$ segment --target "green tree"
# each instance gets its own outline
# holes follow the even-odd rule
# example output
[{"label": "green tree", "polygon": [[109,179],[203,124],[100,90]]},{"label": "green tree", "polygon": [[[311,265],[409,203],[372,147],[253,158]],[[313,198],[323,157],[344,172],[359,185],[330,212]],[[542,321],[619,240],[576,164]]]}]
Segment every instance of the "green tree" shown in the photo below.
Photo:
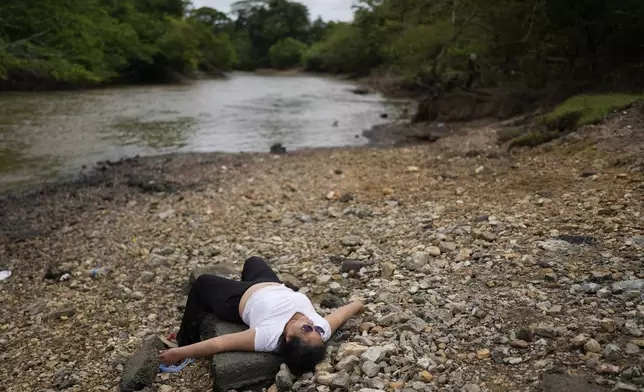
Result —
[{"label": "green tree", "polygon": [[316,42],[322,41],[327,33],[329,26],[328,22],[323,21],[321,17],[319,17],[311,24],[310,28],[307,42],[310,44]]},{"label": "green tree", "polygon": [[97,83],[109,80],[118,75],[118,70],[127,65],[127,56],[132,50],[132,42],[136,40],[136,33],[131,27],[112,18],[96,0],[65,0],[66,7],[61,6],[61,1],[49,1],[25,0],[9,2],[0,6],[0,20],[12,22],[0,24],[0,35],[7,43],[4,49],[13,59],[7,63],[5,72],[8,77],[19,75],[23,80],[34,80],[47,79],[55,83]]},{"label": "green tree", "polygon": [[371,53],[369,44],[358,27],[347,24],[337,24],[332,30],[324,41],[314,44],[305,55],[305,68],[312,71],[324,71],[336,73],[351,73],[362,74],[367,72],[373,66],[377,64],[378,59]]},{"label": "green tree", "polygon": [[226,33],[231,34],[234,30],[234,25],[231,19],[223,13],[215,9],[208,7],[202,7],[190,12],[190,18],[199,22],[211,28],[212,32],[216,34],[221,33]]},{"label": "green tree", "polygon": [[235,24],[237,31],[243,31],[250,41],[253,61],[253,67],[270,67],[269,49],[279,41],[287,38],[291,38],[307,43],[310,26],[308,8],[302,4],[294,1],[282,0],[243,0],[234,3],[232,8],[237,17]]},{"label": "green tree", "polygon": [[214,29],[185,16],[188,2],[181,0],[9,0],[0,5],[0,79],[8,80],[1,87],[20,88],[78,85],[82,86],[120,81],[159,81],[174,80],[177,74],[189,75],[197,69],[212,70],[229,70],[236,59],[232,44],[225,34],[218,35]]},{"label": "green tree", "polygon": [[284,69],[294,67],[300,65],[303,53],[306,51],[307,47],[304,43],[290,37],[273,44],[269,50],[271,65],[273,68]]}]

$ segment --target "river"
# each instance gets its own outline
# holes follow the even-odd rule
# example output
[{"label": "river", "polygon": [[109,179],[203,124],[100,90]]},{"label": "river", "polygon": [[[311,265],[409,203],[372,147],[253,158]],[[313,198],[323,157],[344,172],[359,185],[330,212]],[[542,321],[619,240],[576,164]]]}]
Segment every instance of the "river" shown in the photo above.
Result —
[{"label": "river", "polygon": [[379,94],[357,95],[350,91],[355,85],[338,79],[304,75],[274,76],[234,73],[227,79],[205,80],[179,85],[121,87],[81,91],[0,93],[0,191],[56,179],[74,174],[98,161],[113,160],[136,155],[144,156],[175,152],[247,152],[268,151],[272,144],[281,143],[289,150],[311,147],[356,146],[368,143],[361,131],[388,120],[380,118],[386,112],[390,118],[400,116],[404,107],[409,107],[409,102],[386,99]]}]

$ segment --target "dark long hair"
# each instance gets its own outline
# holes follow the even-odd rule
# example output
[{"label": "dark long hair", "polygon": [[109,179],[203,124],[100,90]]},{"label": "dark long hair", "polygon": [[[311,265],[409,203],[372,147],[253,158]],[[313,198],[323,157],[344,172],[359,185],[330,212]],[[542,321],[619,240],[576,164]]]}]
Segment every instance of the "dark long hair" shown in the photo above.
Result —
[{"label": "dark long hair", "polygon": [[279,354],[283,356],[290,370],[294,375],[299,376],[308,372],[314,372],[317,364],[323,361],[326,355],[326,348],[324,344],[318,345],[309,345],[305,343],[297,336],[292,337],[290,341],[287,342],[285,333],[280,338],[278,350]]}]

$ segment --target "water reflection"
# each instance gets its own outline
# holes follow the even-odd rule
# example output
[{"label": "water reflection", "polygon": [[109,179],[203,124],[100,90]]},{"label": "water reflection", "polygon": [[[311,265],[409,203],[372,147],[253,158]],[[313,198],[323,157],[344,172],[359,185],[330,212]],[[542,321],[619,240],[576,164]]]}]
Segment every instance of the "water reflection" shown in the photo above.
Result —
[{"label": "water reflection", "polygon": [[190,117],[181,117],[175,120],[159,121],[142,121],[138,119],[123,120],[106,130],[103,130],[104,138],[113,141],[122,146],[130,146],[149,147],[158,150],[162,150],[170,148],[178,148],[185,147],[188,143],[188,141],[197,124],[197,119]]}]

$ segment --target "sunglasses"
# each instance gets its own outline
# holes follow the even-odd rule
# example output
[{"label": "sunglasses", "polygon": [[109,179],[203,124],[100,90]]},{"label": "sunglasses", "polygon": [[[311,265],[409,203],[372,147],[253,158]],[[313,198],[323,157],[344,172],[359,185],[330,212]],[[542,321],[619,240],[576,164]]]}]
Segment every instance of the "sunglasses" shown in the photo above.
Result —
[{"label": "sunglasses", "polygon": [[323,336],[325,331],[324,330],[324,329],[318,326],[313,326],[306,324],[302,326],[302,331],[306,333],[309,333],[314,331],[318,333],[321,336]]}]

